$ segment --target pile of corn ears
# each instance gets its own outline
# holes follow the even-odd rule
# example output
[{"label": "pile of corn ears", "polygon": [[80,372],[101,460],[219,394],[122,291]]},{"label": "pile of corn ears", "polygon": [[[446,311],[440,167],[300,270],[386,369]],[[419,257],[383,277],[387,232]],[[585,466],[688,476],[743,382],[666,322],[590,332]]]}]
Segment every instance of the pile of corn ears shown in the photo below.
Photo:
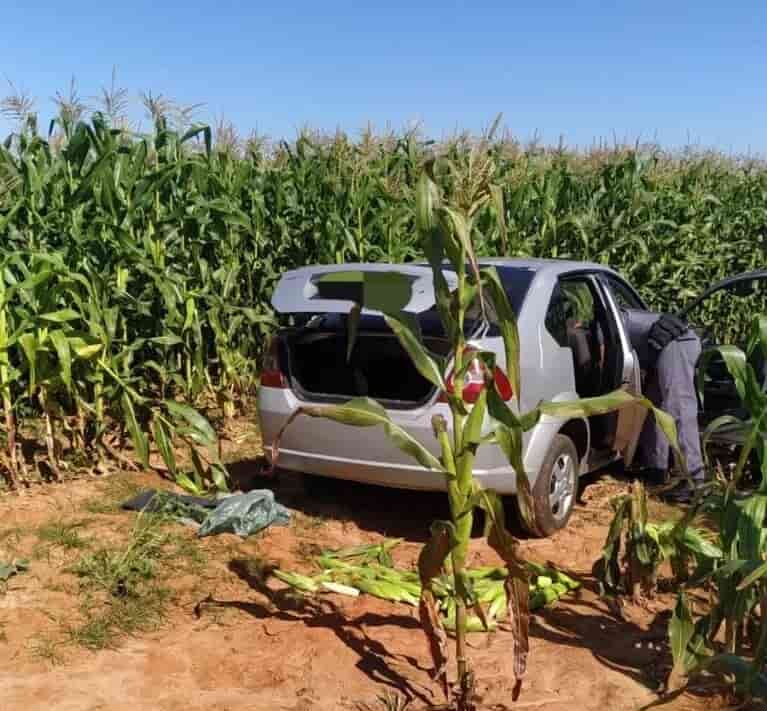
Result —
[{"label": "pile of corn ears", "polygon": [[[403,539],[386,539],[380,543],[335,550],[324,550],[314,559],[321,571],[318,575],[311,576],[275,569],[272,574],[301,593],[314,594],[328,592],[357,597],[362,592],[385,600],[417,606],[421,593],[418,571],[395,568],[390,553]],[[507,607],[504,583],[508,572],[502,567],[481,567],[468,570],[478,602],[483,606],[489,629],[494,629],[506,616]],[[554,604],[561,596],[578,588],[579,582],[555,569],[526,562],[530,575],[530,610]],[[449,630],[455,629],[455,593],[451,576],[445,574],[433,581],[433,591],[437,598],[444,627]],[[475,614],[467,619],[467,630],[474,632],[486,631],[482,621]]]}]

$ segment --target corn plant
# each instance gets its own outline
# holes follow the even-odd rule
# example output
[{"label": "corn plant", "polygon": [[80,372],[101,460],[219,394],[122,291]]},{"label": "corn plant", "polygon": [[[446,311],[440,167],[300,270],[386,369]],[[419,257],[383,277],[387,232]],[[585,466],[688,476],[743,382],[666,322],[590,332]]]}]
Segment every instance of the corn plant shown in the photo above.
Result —
[{"label": "corn plant", "polygon": [[[767,395],[762,388],[750,358],[757,349],[767,355],[767,316],[753,318],[749,343],[745,351],[733,346],[721,346],[704,354],[699,377],[704,378],[707,363],[718,354],[724,361],[749,416],[744,421],[727,414],[711,423],[704,434],[704,442],[723,427],[732,433],[734,428],[740,433],[742,442],[736,466],[729,479],[720,473],[712,482],[706,495],[698,498],[688,515],[700,511],[714,520],[717,532],[716,544],[722,555],[711,560],[707,571],[693,582],[707,581],[713,593],[710,605],[698,617],[686,594],[680,594],[669,629],[675,665],[668,686],[678,687],[686,674],[717,671],[735,680],[736,690],[747,697],[756,696],[767,699],[767,615],[767,563],[767,541],[764,525],[767,508],[767,461],[765,447],[767,435]],[[752,453],[756,453],[759,464],[759,474],[756,489],[750,493],[742,491],[740,487]]]},{"label": "corn plant", "polygon": [[656,591],[660,566],[669,562],[676,581],[686,582],[692,569],[697,572],[709,565],[711,561],[722,557],[722,553],[700,529],[691,526],[692,514],[688,512],[676,521],[653,522],[648,519],[647,495],[644,485],[638,481],[634,481],[629,492],[611,501],[614,513],[603,550],[603,556],[598,567],[600,580],[603,591],[609,594],[630,594],[636,603],[643,596],[652,596]]}]

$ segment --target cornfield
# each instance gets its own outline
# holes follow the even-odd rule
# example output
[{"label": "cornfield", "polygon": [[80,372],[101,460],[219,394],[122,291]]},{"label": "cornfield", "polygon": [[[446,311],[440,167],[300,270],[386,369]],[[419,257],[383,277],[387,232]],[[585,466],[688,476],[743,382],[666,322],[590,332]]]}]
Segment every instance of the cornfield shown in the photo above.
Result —
[{"label": "cornfield", "polygon": [[[152,441],[174,472],[173,440],[180,436],[197,450],[216,444],[197,409],[232,418],[257,383],[259,357],[272,322],[269,301],[274,282],[284,270],[310,263],[361,261],[408,261],[421,257],[415,227],[415,189],[421,166],[437,153],[447,161],[468,161],[472,140],[466,136],[435,145],[414,133],[361,136],[302,134],[292,143],[240,142],[231,130],[214,132],[206,126],[173,127],[160,102],[154,102],[154,129],[146,135],[130,131],[106,112],[85,118],[79,111],[63,110],[46,135],[39,131],[33,114],[24,109],[17,128],[0,149],[0,376],[4,414],[3,468],[16,476],[30,460],[17,438],[23,421],[40,422],[47,466],[59,477],[64,439],[73,451],[95,451],[108,458],[122,458],[123,443],[132,441],[132,458],[147,461]],[[717,277],[763,265],[767,225],[767,168],[714,155],[667,155],[661,152],[619,148],[582,154],[525,147],[506,137],[488,142],[503,195],[504,215],[494,215],[492,206],[476,219],[479,254],[570,257],[609,263],[629,278],[653,306],[677,307]],[[194,466],[201,478],[222,478],[214,454]],[[447,185],[453,194],[471,194],[472,185]]]}]

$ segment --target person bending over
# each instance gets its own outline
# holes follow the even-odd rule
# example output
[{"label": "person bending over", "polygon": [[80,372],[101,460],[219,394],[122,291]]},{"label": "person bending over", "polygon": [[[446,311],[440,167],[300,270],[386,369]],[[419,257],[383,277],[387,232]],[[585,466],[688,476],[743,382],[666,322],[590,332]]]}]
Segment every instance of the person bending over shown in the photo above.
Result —
[{"label": "person bending over", "polygon": [[[668,493],[669,499],[682,503],[691,499],[697,486],[704,482],[704,469],[698,421],[698,402],[695,380],[695,368],[701,352],[701,340],[684,322],[674,316],[632,309],[623,309],[623,317],[631,344],[638,357],[643,374],[643,392],[654,405],[672,416],[676,424],[680,449],[685,457],[688,471],[693,481],[693,487],[687,482],[682,482]],[[647,470],[648,477],[664,480],[669,467],[670,444],[653,417],[649,416],[646,420],[639,441],[640,462]]]}]

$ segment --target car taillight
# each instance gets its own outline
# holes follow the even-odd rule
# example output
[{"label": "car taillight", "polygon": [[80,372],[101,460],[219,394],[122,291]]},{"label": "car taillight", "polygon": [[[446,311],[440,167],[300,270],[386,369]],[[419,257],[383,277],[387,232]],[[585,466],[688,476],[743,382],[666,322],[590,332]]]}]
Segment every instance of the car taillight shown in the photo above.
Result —
[{"label": "car taillight", "polygon": [[260,380],[261,386],[285,389],[288,387],[288,383],[280,367],[279,354],[279,339],[275,336],[271,341],[265,356]]},{"label": "car taillight", "polygon": [[[474,404],[485,386],[484,365],[479,358],[474,358],[464,375],[462,398],[465,403]],[[504,372],[496,366],[494,370],[494,381],[496,390],[504,401],[509,401],[513,396],[513,387]],[[450,372],[446,380],[447,390],[451,395],[454,391],[454,372]],[[439,399],[444,402],[448,401],[444,392]],[[472,352],[476,349],[467,348],[466,352]]]}]

